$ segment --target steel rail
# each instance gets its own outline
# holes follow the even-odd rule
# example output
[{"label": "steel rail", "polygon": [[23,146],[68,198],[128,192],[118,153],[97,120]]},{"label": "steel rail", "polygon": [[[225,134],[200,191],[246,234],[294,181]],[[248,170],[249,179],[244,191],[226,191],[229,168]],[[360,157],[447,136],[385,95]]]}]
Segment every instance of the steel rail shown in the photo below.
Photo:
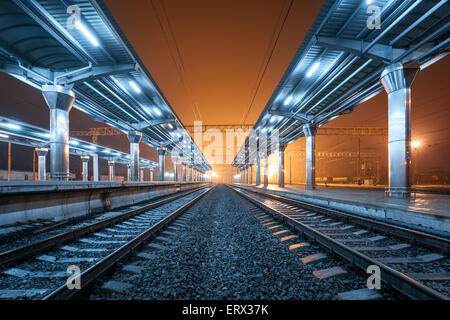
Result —
[{"label": "steel rail", "polygon": [[72,290],[65,284],[43,298],[43,300],[66,300],[75,298],[81,296],[94,282],[97,279],[109,271],[120,261],[131,254],[151,238],[157,234],[180,215],[183,213],[207,194],[211,192],[216,186],[201,194],[173,212],[169,215],[127,243],[80,274],[79,277],[81,285],[81,288]]},{"label": "steel rail", "polygon": [[21,261],[26,259],[30,256],[33,256],[48,250],[56,246],[72,241],[77,238],[107,227],[122,220],[130,218],[145,211],[158,207],[198,191],[206,187],[206,185],[171,197],[148,204],[136,209],[131,210],[117,216],[94,223],[83,227],[66,232],[38,242],[5,252],[0,254],[0,267],[4,267]]},{"label": "steel rail", "polygon": [[274,194],[266,193],[258,190],[254,190],[250,188],[239,186],[241,189],[292,205],[314,211],[334,218],[347,223],[351,223],[358,226],[393,236],[409,241],[414,241],[431,249],[437,250],[447,254],[450,253],[450,239],[424,232],[404,227],[399,226],[365,217],[360,216],[309,203],[302,201]]},{"label": "steel rail", "polygon": [[434,300],[448,300],[448,297],[402,273],[355,250],[308,226],[300,222],[295,220],[287,215],[271,208],[251,197],[235,187],[229,186],[233,191],[272,216],[275,220],[279,221],[304,236],[311,239],[332,253],[340,257],[349,263],[356,266],[365,272],[369,266],[376,265],[380,268],[382,275],[381,280],[407,297],[412,299],[425,300],[433,299]]}]

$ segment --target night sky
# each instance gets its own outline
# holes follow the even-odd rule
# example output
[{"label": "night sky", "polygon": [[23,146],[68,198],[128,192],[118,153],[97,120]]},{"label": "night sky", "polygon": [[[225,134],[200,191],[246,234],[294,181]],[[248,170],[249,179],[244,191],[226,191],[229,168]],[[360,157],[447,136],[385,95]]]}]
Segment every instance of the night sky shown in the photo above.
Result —
[{"label": "night sky", "polygon": [[[324,1],[297,0],[292,2],[279,0],[188,0],[127,0],[105,0],[107,5],[134,48],[183,123],[191,126],[196,119],[206,124],[230,124],[255,123],[317,15]],[[418,74],[412,88],[412,140],[420,140],[423,146],[416,156],[417,162],[423,171],[439,170],[450,175],[450,106],[449,87],[450,59],[447,57]],[[40,92],[4,74],[0,74],[0,114],[43,127],[48,128],[48,109]],[[354,126],[374,126],[387,127],[387,97],[384,92],[371,100],[357,107],[353,113],[341,117],[326,125],[335,127]],[[317,150],[338,151],[353,150],[355,141],[341,137],[318,137]],[[14,147],[13,158],[13,169],[31,170],[32,152],[30,148]],[[76,110],[70,112],[71,130],[85,130],[91,127],[102,126]],[[98,142],[128,152],[127,138],[100,137]],[[382,139],[362,139],[363,148],[373,147],[386,154],[387,147]],[[6,143],[0,143],[0,169],[6,169]],[[156,153],[150,147],[141,146],[141,156],[156,160]],[[297,150],[304,149],[304,139],[301,139],[290,148]],[[78,170],[79,162],[71,156],[71,171]],[[276,37],[287,14],[286,21],[276,42]]]}]

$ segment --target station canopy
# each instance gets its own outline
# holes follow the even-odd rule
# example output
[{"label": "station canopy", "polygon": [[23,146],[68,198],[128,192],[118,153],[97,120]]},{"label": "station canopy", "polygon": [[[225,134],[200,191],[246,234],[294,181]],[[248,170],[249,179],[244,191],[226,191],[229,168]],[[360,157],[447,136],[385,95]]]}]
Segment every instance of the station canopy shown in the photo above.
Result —
[{"label": "station canopy", "polygon": [[177,157],[183,151],[184,161],[193,163],[198,169],[205,171],[210,170],[210,166],[179,119],[110,13],[103,1],[85,0],[1,0],[0,5],[0,71],[7,73],[40,90],[43,85],[52,84],[62,85],[74,91],[76,95],[75,108],[91,116],[94,120],[103,122],[125,133],[132,131],[141,131],[143,135],[143,142],[155,148],[163,148]]},{"label": "station canopy", "polygon": [[[15,144],[36,148],[49,148],[50,140],[50,132],[48,130],[22,122],[0,116],[0,141]],[[69,153],[74,155],[85,156],[91,155],[95,152],[101,158],[114,161],[118,163],[126,164],[130,164],[130,155],[126,153],[110,148],[102,146],[79,139],[70,138],[69,143]],[[149,168],[153,168],[158,167],[158,163],[144,158],[140,158],[140,167]]]},{"label": "station canopy", "polygon": [[[380,80],[380,76],[385,67],[394,63],[414,64],[422,69],[427,67],[448,54],[450,25],[449,18],[450,6],[447,1],[412,0],[327,0],[267,104],[254,127],[254,132],[267,132],[269,143],[277,131],[280,143],[287,145],[304,135],[303,128],[305,124],[323,125],[341,115],[352,112],[353,108],[373,97],[384,90]],[[248,151],[248,136],[233,162],[234,167],[247,167],[249,158],[256,159],[255,150]]]}]

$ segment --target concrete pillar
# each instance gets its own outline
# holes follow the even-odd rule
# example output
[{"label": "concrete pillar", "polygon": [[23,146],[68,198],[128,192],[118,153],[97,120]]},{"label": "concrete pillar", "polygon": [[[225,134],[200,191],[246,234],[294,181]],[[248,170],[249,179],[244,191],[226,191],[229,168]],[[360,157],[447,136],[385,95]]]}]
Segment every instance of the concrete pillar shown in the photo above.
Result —
[{"label": "concrete pillar", "polygon": [[255,176],[255,181],[256,185],[260,185],[261,184],[260,179],[260,161],[259,154],[256,159]]},{"label": "concrete pillar", "polygon": [[144,180],[144,169],[142,166],[140,169],[140,179],[139,179],[142,183]]},{"label": "concrete pillar", "polygon": [[263,179],[264,187],[266,188],[268,185],[268,155],[265,155],[262,160],[263,162]]},{"label": "concrete pillar", "polygon": [[178,158],[179,157],[175,156],[173,157],[172,157],[174,168],[174,181],[177,182],[179,181],[178,176]]},{"label": "concrete pillar", "polygon": [[278,150],[278,185],[279,187],[284,188],[285,184],[284,173],[284,153],[286,146],[287,145],[280,144]]},{"label": "concrete pillar", "polygon": [[159,161],[159,181],[164,181],[165,179],[165,157],[166,149],[162,148],[160,148],[158,149]]},{"label": "concrete pillar", "polygon": [[303,129],[306,139],[306,189],[311,190],[315,189],[315,137],[318,127],[317,125],[313,124],[304,124]]},{"label": "concrete pillar", "polygon": [[88,155],[86,156],[81,156],[82,164],[82,181],[87,181],[89,180],[88,169],[88,164],[90,156]]},{"label": "concrete pillar", "polygon": [[411,174],[410,170],[411,162],[411,86],[420,68],[417,63],[405,65],[401,63],[395,63],[385,68],[381,75],[381,81],[388,95],[388,131],[389,139],[388,143],[389,155],[389,186],[386,191],[386,195],[398,198],[409,198],[411,190]]},{"label": "concrete pillar", "polygon": [[69,113],[75,100],[75,93],[72,91],[58,85],[44,85],[42,88],[42,92],[46,102],[50,110],[50,172],[51,180],[68,180],[71,176],[69,170]]},{"label": "concrete pillar", "polygon": [[99,181],[99,163],[98,154],[93,154],[93,180],[95,181]]},{"label": "concrete pillar", "polygon": [[182,165],[182,181],[185,182],[186,182],[186,163],[183,162]]},{"label": "concrete pillar", "polygon": [[130,164],[131,174],[129,180],[132,181],[139,181],[139,144],[142,138],[142,133],[138,131],[131,131],[127,134],[130,144]]},{"label": "concrete pillar", "polygon": [[249,165],[249,185],[252,185],[252,166],[254,165]]},{"label": "concrete pillar", "polygon": [[108,175],[109,181],[114,181],[115,176],[114,175],[114,164],[115,162],[111,160],[109,160],[108,163]]},{"label": "concrete pillar", "polygon": [[36,154],[38,157],[38,166],[37,179],[40,181],[45,181],[46,179],[46,156],[48,152],[48,149],[46,148],[36,148],[35,150]]}]

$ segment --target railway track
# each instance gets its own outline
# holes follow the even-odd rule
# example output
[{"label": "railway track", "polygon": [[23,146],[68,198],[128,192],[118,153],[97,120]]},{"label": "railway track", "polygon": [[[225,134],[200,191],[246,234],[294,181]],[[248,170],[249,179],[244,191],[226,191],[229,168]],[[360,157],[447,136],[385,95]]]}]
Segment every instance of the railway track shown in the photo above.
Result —
[{"label": "railway track", "polygon": [[[219,186],[177,219],[163,232],[146,246],[132,255],[114,272],[103,278],[83,298],[98,300],[113,299],[250,299],[336,299],[340,294],[366,287],[366,277],[355,268],[346,268],[344,263],[336,258],[313,265],[303,265],[299,258],[299,254],[309,254],[320,249],[318,245],[304,243],[298,236],[287,231],[272,233],[277,226],[267,222],[268,215],[261,209],[224,186]],[[330,268],[345,267],[346,274],[319,279],[312,274],[313,267]],[[386,299],[396,298],[398,294],[387,288],[376,293],[380,297]]]},{"label": "railway track", "polygon": [[[72,230],[44,240],[0,254],[0,299],[66,299],[74,297],[82,293],[99,277],[110,270],[120,261],[155,235],[171,221],[210,191],[212,188],[201,188],[190,192],[180,194],[132,209],[119,215],[76,229]],[[67,280],[71,275],[68,270],[79,269],[81,273],[76,277],[82,288],[71,290],[67,285]]]},{"label": "railway track", "polygon": [[[450,283],[450,260],[448,256],[450,243],[448,239],[425,233],[333,210],[276,195],[269,194],[239,186],[228,186],[238,194],[293,231],[317,243],[331,255],[337,256],[365,272],[369,266],[378,266],[381,272],[381,281],[408,298],[415,299],[449,299]],[[309,259],[327,259],[326,254],[319,253],[305,258]]]}]

